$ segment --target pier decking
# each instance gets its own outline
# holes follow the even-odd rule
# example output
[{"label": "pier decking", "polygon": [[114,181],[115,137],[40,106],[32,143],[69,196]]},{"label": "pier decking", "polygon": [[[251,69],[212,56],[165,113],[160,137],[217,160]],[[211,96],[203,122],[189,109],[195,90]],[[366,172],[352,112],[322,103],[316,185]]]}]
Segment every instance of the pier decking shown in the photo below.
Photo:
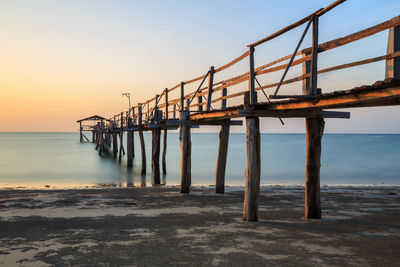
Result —
[{"label": "pier decking", "polygon": [[[165,158],[167,142],[166,136],[169,129],[180,129],[181,169],[181,193],[189,193],[191,182],[191,128],[201,125],[220,125],[218,157],[216,168],[216,193],[224,193],[225,175],[230,126],[241,125],[243,121],[234,118],[245,118],[247,165],[245,179],[245,195],[243,220],[250,221],[257,220],[258,200],[260,185],[260,117],[275,117],[280,119],[298,117],[305,118],[306,134],[305,209],[305,218],[321,218],[320,191],[320,174],[321,140],[324,131],[325,119],[332,118],[350,119],[350,112],[330,110],[336,109],[396,105],[400,105],[400,16],[355,33],[323,43],[318,43],[319,18],[327,12],[346,0],[339,0],[325,8],[321,9],[269,36],[249,45],[247,51],[232,61],[218,68],[211,66],[205,74],[165,89],[154,97],[108,119],[96,116],[79,120],[82,142],[89,139],[84,136],[83,131],[91,131],[99,154],[112,149],[113,156],[121,161],[122,153],[127,154],[127,165],[131,168],[134,155],[134,130],[139,133],[142,163],[142,174],[146,174],[146,157],[143,131],[152,131],[152,150],[153,184],[160,185],[160,172],[166,173],[167,169]],[[325,52],[373,35],[389,29],[387,54],[381,56],[322,69],[318,69],[318,55]],[[386,76],[383,81],[379,81],[371,85],[344,90],[339,89],[332,92],[326,92],[318,86],[318,74],[349,68],[384,60],[386,61]],[[255,48],[305,23],[306,27],[293,53],[286,56],[259,66],[254,66]],[[245,59],[249,59],[249,71],[240,75],[216,82],[216,75]],[[257,77],[282,70],[283,74],[279,82],[266,85],[261,85]],[[287,95],[279,94],[283,85],[302,82],[301,91],[298,95]],[[285,79],[289,68],[302,64],[302,75],[294,78]],[[304,38],[309,29],[312,33],[312,46],[298,51]],[[229,91],[232,86],[248,83],[242,90]],[[95,126],[85,127],[81,122],[95,120]],[[189,84],[196,85],[197,90],[189,92],[185,89]],[[269,88],[275,89],[273,94],[269,95],[264,91]],[[164,131],[163,148],[161,153],[161,131]],[[127,137],[127,149],[123,145],[124,132]],[[170,99],[173,92],[180,94],[180,97]],[[267,101],[261,103],[261,93]],[[160,168],[160,153],[162,157],[162,168]]]}]

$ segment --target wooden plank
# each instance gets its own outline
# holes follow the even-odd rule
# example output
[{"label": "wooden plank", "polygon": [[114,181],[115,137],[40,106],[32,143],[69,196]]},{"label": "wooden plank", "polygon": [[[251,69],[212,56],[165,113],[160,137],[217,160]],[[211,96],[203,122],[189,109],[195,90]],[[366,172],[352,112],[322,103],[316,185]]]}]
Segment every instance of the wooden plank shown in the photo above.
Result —
[{"label": "wooden plank", "polygon": [[143,131],[141,130],[139,130],[139,136],[141,147],[141,152],[142,166],[141,175],[145,175],[146,173],[146,157],[145,144],[144,140]]},{"label": "wooden plank", "polygon": [[[387,48],[387,54],[391,54],[396,52],[400,52],[400,26],[397,26],[390,29],[389,32]],[[400,58],[396,58],[388,59],[386,62],[386,70],[385,74],[386,78],[395,78],[400,79]]]},{"label": "wooden plank", "polygon": [[225,119],[237,117],[238,111],[236,110],[222,110],[224,111],[219,110],[218,111],[214,111],[206,113],[202,113],[190,115],[189,119],[191,120],[195,120],[214,119],[218,118],[222,119]]},{"label": "wooden plank", "polygon": [[152,130],[152,158],[153,178],[153,184],[155,185],[159,185],[160,183],[160,166],[159,162],[160,156],[160,142],[161,130],[160,128],[156,128]]},{"label": "wooden plank", "polygon": [[252,110],[238,109],[238,117],[254,116],[255,117],[266,117],[289,118],[294,118],[298,117],[311,118],[335,118],[350,119],[350,112],[323,111],[319,110],[280,110],[276,111],[266,110]]},{"label": "wooden plank", "polygon": [[209,82],[208,89],[207,106],[207,111],[210,111],[211,107],[212,96],[213,92],[213,86],[214,70],[214,66],[211,66],[209,72]]},{"label": "wooden plank", "polygon": [[258,202],[260,186],[260,141],[259,118],[255,117],[246,117],[246,154],[247,164],[245,176],[245,197],[244,202],[243,221],[258,221]]},{"label": "wooden plank", "polygon": [[277,110],[300,109],[329,109],[342,108],[365,107],[385,105],[385,100],[390,104],[392,99],[396,99],[400,98],[400,86],[396,86],[392,87],[375,89],[373,88],[368,88],[368,90],[350,90],[340,93],[328,95],[322,95],[321,97],[317,97],[313,99],[309,99],[290,101],[275,102],[271,104],[265,104],[269,110]]},{"label": "wooden plank", "polygon": [[215,192],[224,194],[225,180],[226,163],[227,157],[229,138],[230,122],[230,120],[226,120],[221,126],[221,128],[219,134],[219,138],[218,155],[216,169],[216,183]]},{"label": "wooden plank", "polygon": [[324,129],[325,124],[323,119],[312,119],[306,118],[306,160],[305,183],[305,218],[312,219],[321,219],[320,191],[320,171],[321,163],[320,165],[321,155],[321,141]]},{"label": "wooden plank", "polygon": [[167,128],[164,129],[163,140],[163,144],[162,161],[162,169],[164,176],[167,173],[166,168],[166,160],[167,144]]},{"label": "wooden plank", "polygon": [[185,125],[184,126],[180,126],[180,135],[179,139],[180,139],[181,162],[181,185],[180,192],[183,193],[189,193],[191,184],[191,143],[190,130],[191,126]]}]

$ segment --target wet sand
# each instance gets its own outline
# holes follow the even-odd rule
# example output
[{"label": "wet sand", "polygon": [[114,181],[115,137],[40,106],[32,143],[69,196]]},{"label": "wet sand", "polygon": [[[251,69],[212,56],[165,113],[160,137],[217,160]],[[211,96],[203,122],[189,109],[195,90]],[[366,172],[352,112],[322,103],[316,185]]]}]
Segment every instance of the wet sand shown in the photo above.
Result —
[{"label": "wet sand", "polygon": [[209,188],[196,188],[188,195],[180,194],[177,187],[89,189],[69,190],[0,190],[0,265],[5,266],[151,266],[180,265],[273,266],[277,265],[302,266],[318,265],[335,266],[399,266],[400,258],[400,187],[323,187],[321,192],[323,213],[323,220],[303,220],[304,187],[267,186],[261,189],[258,222],[242,222],[243,191],[234,191],[218,196]]}]

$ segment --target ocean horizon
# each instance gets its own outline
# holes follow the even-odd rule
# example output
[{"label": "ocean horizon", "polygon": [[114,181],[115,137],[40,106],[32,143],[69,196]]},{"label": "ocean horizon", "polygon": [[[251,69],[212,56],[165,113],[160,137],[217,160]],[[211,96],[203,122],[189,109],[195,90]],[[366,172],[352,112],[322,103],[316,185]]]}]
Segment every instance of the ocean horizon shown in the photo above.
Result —
[{"label": "ocean horizon", "polygon": [[[0,188],[59,188],[152,186],[151,152],[151,132],[144,134],[146,146],[147,172],[145,176],[141,176],[141,156],[138,136],[135,132],[135,156],[132,169],[127,168],[125,155],[120,165],[111,155],[99,156],[93,143],[79,143],[79,132],[0,132]],[[400,134],[338,134],[328,133],[323,136],[321,167],[321,185],[400,185],[400,152],[397,148],[400,144]],[[305,133],[261,133],[261,185],[304,185],[305,159]],[[215,173],[218,144],[218,133],[194,133],[192,135],[192,185],[213,186],[215,182]],[[231,133],[229,141],[226,174],[226,185],[232,187],[240,187],[244,185],[246,162],[245,133]],[[180,175],[179,171],[180,155],[178,133],[168,131],[167,156],[167,174],[161,176],[162,184],[174,186],[180,184]],[[126,142],[126,134],[123,141]],[[90,133],[87,138],[91,139]]]}]

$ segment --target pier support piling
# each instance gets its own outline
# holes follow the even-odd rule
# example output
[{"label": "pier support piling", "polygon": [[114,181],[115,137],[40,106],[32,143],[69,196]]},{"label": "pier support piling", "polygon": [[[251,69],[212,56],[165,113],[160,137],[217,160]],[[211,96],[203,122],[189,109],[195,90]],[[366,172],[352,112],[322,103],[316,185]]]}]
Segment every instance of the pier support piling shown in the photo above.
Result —
[{"label": "pier support piling", "polygon": [[312,219],[321,219],[320,191],[320,173],[321,145],[321,141],[324,129],[325,124],[323,118],[306,118],[306,159],[305,182],[305,218]]},{"label": "pier support piling", "polygon": [[226,164],[228,148],[229,138],[230,124],[230,120],[226,120],[221,126],[221,128],[219,134],[219,139],[218,154],[216,170],[216,185],[215,192],[218,193],[224,193],[225,182],[225,178]]},{"label": "pier support piling", "polygon": [[[189,193],[191,184],[191,140],[190,133],[191,135],[190,125],[183,125],[181,126],[180,127],[180,134],[179,138],[180,140],[181,162],[181,187],[180,192],[183,193]],[[181,116],[184,117],[186,116]]]},{"label": "pier support piling", "polygon": [[162,161],[162,169],[164,176],[166,173],[166,158],[167,142],[167,129],[164,129],[163,140],[163,144]]},{"label": "pier support piling", "polygon": [[260,187],[260,142],[259,117],[246,117],[246,154],[247,164],[245,176],[245,195],[243,217],[243,221],[257,221],[258,217],[257,215],[258,211],[258,202]]},{"label": "pier support piling", "polygon": [[130,128],[127,133],[127,167],[131,168],[133,165],[133,132]]},{"label": "pier support piling", "polygon": [[160,166],[159,162],[160,156],[160,143],[161,129],[157,128],[152,130],[152,157],[153,177],[153,181],[154,185],[159,185],[160,183]]},{"label": "pier support piling", "polygon": [[143,131],[141,130],[139,130],[139,136],[141,147],[141,154],[142,166],[141,175],[145,175],[146,173],[146,157],[145,144],[143,135]]}]

